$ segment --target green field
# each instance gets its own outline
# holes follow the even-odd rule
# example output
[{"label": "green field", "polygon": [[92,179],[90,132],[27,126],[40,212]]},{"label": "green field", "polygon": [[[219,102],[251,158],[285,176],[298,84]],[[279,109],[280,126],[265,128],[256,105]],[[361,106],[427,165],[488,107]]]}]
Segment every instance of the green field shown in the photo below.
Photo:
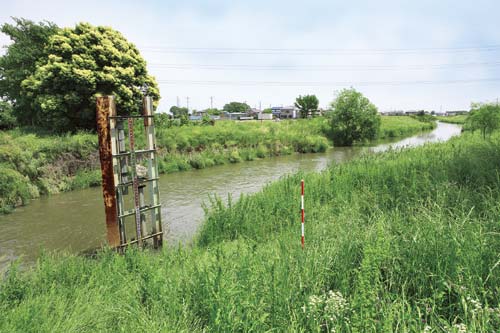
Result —
[{"label": "green field", "polygon": [[[159,165],[160,174],[193,169],[200,169],[216,165],[238,162],[294,153],[323,152],[332,145],[328,138],[328,120],[322,117],[310,120],[285,121],[277,122],[259,122],[255,121],[243,122],[221,121],[212,126],[203,126],[197,125],[174,127],[157,126],[157,144],[160,156]],[[16,206],[24,204],[40,195],[51,194],[99,185],[101,180],[96,135],[92,133],[82,133],[58,136],[42,134],[27,130],[16,129],[0,132],[0,213],[10,211]],[[382,117],[381,138],[391,138],[408,136],[425,129],[432,129],[436,124],[420,122],[410,117]],[[142,135],[137,134],[138,142]]]},{"label": "green field", "polygon": [[[489,140],[482,140],[479,135],[465,134],[448,142],[413,149],[366,156],[342,165],[335,165],[320,174],[298,174],[269,185],[261,192],[224,205],[215,199],[201,231],[192,247],[166,248],[161,253],[130,251],[121,256],[106,251],[93,258],[65,255],[44,255],[32,271],[20,272],[13,266],[0,287],[0,331],[11,332],[123,331],[222,332],[242,331],[319,332],[492,332],[500,330],[500,266],[499,262],[500,240],[500,178],[500,135],[495,135]],[[306,249],[300,247],[300,178],[306,179]]]},{"label": "green field", "polygon": [[463,125],[465,122],[468,116],[469,115],[458,115],[456,116],[446,116],[448,117],[440,116],[436,117],[436,119],[442,122],[448,123],[457,124]]}]

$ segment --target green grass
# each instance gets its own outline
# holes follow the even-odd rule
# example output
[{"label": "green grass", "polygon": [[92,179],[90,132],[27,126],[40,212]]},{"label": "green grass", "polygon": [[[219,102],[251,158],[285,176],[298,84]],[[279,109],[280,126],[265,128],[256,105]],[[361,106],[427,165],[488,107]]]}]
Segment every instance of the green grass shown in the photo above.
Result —
[{"label": "green grass", "polygon": [[[342,165],[335,165],[321,173],[299,174],[287,177],[268,186],[259,193],[242,197],[225,205],[215,198],[193,247],[167,248],[158,253],[130,250],[124,256],[105,251],[93,259],[69,255],[43,255],[33,270],[20,272],[13,266],[0,287],[0,331],[11,332],[121,331],[224,332],[243,331],[312,332],[422,332],[429,326],[431,332],[456,332],[465,327],[471,332],[492,332],[500,330],[500,226],[498,217],[500,213],[500,135],[495,135],[489,140],[481,140],[478,135],[467,134],[447,142],[413,149],[366,156]],[[306,179],[306,249],[300,247],[300,178]]]},{"label": "green grass", "polygon": [[406,116],[382,116],[382,120],[381,127],[378,139],[387,139],[400,137],[404,137],[412,135],[422,131],[435,129],[433,128],[437,127],[435,122],[429,122],[419,121],[414,118]]},{"label": "green grass", "polygon": [[458,115],[456,116],[440,116],[436,117],[436,119],[442,122],[456,124],[462,125],[465,124],[466,118],[467,120],[468,115]]},{"label": "green grass", "polygon": [[[221,121],[212,126],[158,126],[156,134],[159,151],[159,173],[168,173],[193,169],[201,169],[217,165],[247,161],[274,156],[287,155],[294,153],[312,153],[323,152],[333,144],[326,137],[328,130],[328,120],[324,118],[317,118],[310,120],[304,120],[273,122],[268,121],[262,122],[255,121],[245,122]],[[35,198],[42,194],[52,194],[99,185],[101,180],[96,135],[92,133],[80,133],[72,135],[53,136],[43,133],[17,129],[0,133],[0,166],[4,172],[5,181],[0,182],[0,213],[10,212],[15,206],[27,203],[30,198]],[[382,117],[381,138],[391,138],[408,136],[434,127],[435,123],[424,123],[409,117]],[[145,144],[141,126],[137,126],[136,140],[138,145]]]}]

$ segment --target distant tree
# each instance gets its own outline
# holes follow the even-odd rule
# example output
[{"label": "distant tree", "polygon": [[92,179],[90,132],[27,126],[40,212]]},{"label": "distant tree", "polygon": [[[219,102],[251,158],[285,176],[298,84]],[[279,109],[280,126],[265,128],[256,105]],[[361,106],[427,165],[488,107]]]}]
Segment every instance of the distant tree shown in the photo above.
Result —
[{"label": "distant tree", "polygon": [[271,108],[267,108],[263,110],[263,113],[266,114],[272,114],[272,109]]},{"label": "distant tree", "polygon": [[169,109],[172,114],[174,118],[180,118],[183,116],[188,116],[189,114],[189,112],[187,108],[185,107],[181,107],[173,106]]},{"label": "distant tree", "polygon": [[331,104],[332,113],[331,114],[331,134],[335,145],[344,146],[351,146],[354,142],[372,139],[376,138],[378,131],[380,127],[381,119],[376,107],[364,96],[353,88],[342,90]]},{"label": "distant tree", "polygon": [[484,139],[489,135],[496,129],[500,128],[500,106],[495,104],[473,104],[469,115],[466,121],[466,127],[474,131],[479,129]]},{"label": "distant tree", "polygon": [[117,110],[119,114],[128,114],[140,111],[142,95],[141,89],[144,85],[148,85],[149,93],[156,105],[159,98],[159,92],[155,79],[147,73],[146,63],[135,46],[126,40],[122,34],[108,27],[95,27],[87,23],[81,23],[72,28],[67,28],[60,30],[49,38],[49,44],[44,48],[48,55],[37,63],[36,71],[21,83],[22,94],[33,100],[37,110],[35,121],[40,126],[61,132],[79,129],[95,129],[95,104],[97,95],[115,95]]},{"label": "distant tree", "polygon": [[37,106],[34,100],[34,96],[23,94],[21,84],[26,79],[35,73],[37,63],[46,60],[49,52],[45,49],[51,37],[60,30],[55,24],[47,21],[36,23],[32,21],[21,18],[13,18],[14,24],[5,23],[0,27],[0,31],[10,38],[12,42],[6,49],[5,55],[0,58],[0,96],[11,102],[12,108],[12,113],[17,119],[17,123],[23,125],[33,125],[36,118]]},{"label": "distant tree", "polygon": [[231,102],[229,103],[224,105],[223,110],[224,111],[231,113],[243,113],[247,112],[251,110],[251,108],[248,104],[239,102]]},{"label": "distant tree", "polygon": [[306,95],[302,96],[296,97],[295,106],[296,107],[300,110],[301,118],[307,118],[307,117],[310,111],[313,114],[317,113],[319,102],[318,98],[314,95]]},{"label": "distant tree", "polygon": [[9,102],[1,101],[0,99],[0,130],[5,130],[14,128],[16,125],[16,120],[13,114],[13,110],[12,106]]},{"label": "distant tree", "polygon": [[221,114],[221,110],[220,110],[216,108],[209,108],[205,110],[208,115],[212,115],[217,116]]}]

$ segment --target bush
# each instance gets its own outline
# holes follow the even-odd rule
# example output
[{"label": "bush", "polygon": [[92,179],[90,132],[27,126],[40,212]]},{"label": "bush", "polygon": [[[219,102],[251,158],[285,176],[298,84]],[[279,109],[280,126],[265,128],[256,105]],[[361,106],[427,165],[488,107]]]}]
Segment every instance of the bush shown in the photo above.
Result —
[{"label": "bush", "polygon": [[332,110],[331,118],[332,138],[336,146],[350,146],[355,142],[360,142],[368,140],[372,140],[376,138],[380,127],[381,120],[376,107],[365,97],[359,92],[352,88],[342,90],[331,104]]},{"label": "bush", "polygon": [[29,180],[18,172],[12,169],[0,164],[0,212],[3,213],[9,212],[17,206],[26,204],[26,203],[32,196],[32,191],[30,188]]}]

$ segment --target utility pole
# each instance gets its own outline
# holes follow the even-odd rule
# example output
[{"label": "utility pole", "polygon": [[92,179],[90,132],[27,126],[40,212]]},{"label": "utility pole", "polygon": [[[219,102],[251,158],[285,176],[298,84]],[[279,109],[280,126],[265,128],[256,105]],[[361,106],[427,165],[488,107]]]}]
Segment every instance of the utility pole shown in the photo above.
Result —
[{"label": "utility pole", "polygon": [[213,96],[210,96],[210,108],[213,109]]},{"label": "utility pole", "polygon": [[177,107],[180,107],[180,100],[178,95],[177,98]]},{"label": "utility pole", "polygon": [[188,112],[189,114],[189,97],[186,97],[186,100]]},{"label": "utility pole", "polygon": [[261,101],[259,101],[259,110],[262,111]]}]

